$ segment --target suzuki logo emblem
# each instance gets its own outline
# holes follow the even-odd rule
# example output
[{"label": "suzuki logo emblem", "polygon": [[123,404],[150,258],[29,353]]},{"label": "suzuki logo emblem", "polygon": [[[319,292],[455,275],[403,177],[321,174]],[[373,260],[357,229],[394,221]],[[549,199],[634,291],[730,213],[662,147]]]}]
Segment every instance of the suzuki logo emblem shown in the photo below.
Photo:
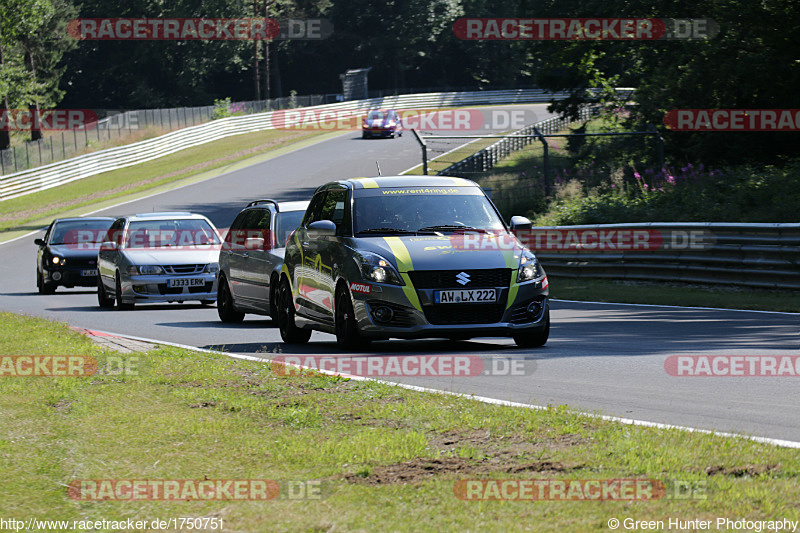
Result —
[{"label": "suzuki logo emblem", "polygon": [[464,272],[460,272],[457,276],[456,274],[456,280],[459,284],[464,285],[468,284],[470,281],[470,275]]}]

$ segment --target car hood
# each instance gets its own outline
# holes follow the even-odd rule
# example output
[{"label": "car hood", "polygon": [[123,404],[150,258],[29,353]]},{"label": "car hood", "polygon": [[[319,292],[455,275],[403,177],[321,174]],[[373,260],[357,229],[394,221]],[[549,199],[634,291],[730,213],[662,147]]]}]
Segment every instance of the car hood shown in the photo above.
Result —
[{"label": "car hood", "polygon": [[100,244],[96,243],[80,243],[78,244],[69,244],[49,245],[49,250],[51,254],[61,256],[66,258],[87,259],[96,259]]},{"label": "car hood", "polygon": [[194,249],[190,250],[170,248],[156,249],[151,248],[147,249],[140,249],[128,248],[124,250],[124,254],[132,264],[139,265],[168,265],[191,264],[201,264],[214,263],[218,262],[219,252],[219,246],[210,246],[205,249]]},{"label": "car hood", "polygon": [[391,261],[400,272],[406,272],[410,270],[436,270],[518,268],[522,248],[518,246],[501,246],[498,241],[490,236],[488,243],[498,242],[497,249],[490,244],[479,249],[465,249],[461,236],[445,236],[440,237],[434,236],[407,236],[354,238],[351,244],[354,249],[369,251],[380,255]]}]

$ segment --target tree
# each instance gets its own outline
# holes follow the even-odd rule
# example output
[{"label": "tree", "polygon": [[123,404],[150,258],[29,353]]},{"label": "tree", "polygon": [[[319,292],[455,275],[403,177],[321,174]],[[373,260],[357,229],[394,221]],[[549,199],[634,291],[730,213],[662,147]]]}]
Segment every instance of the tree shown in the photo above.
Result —
[{"label": "tree", "polygon": [[[49,0],[0,0],[0,11],[3,15],[0,19],[0,112],[4,115],[11,109],[10,105],[16,106],[23,102],[27,105],[31,96],[38,88],[35,77],[31,71],[25,68],[24,59],[24,51],[21,46],[21,42],[35,33],[53,13],[53,7]],[[0,150],[10,147],[10,132],[4,129],[0,131]]]}]

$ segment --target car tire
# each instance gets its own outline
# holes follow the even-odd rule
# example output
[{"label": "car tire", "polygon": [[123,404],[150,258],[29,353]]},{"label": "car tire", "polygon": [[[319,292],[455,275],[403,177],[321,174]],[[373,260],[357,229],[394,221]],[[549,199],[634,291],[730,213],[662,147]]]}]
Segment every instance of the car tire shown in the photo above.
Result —
[{"label": "car tire", "polygon": [[294,318],[295,312],[291,289],[288,280],[284,279],[281,283],[279,290],[278,319],[278,325],[281,337],[284,343],[291,344],[305,344],[309,341],[312,331],[296,327]]},{"label": "car tire", "polygon": [[530,348],[543,346],[547,341],[549,337],[550,324],[549,307],[545,311],[545,315],[544,319],[545,325],[544,329],[538,329],[531,332],[527,332],[516,335],[513,338],[518,347],[523,348]]},{"label": "car tire", "polygon": [[340,285],[336,292],[335,309],[335,328],[337,344],[341,349],[347,350],[364,348],[370,344],[370,340],[363,338],[360,334],[355,316],[351,299],[348,291],[344,285]]},{"label": "car tire", "polygon": [[115,303],[115,298],[109,296],[101,279],[98,274],[97,283],[97,291],[98,303],[100,307],[106,309],[113,308]]},{"label": "car tire", "polygon": [[133,310],[136,305],[133,303],[126,303],[122,301],[122,294],[120,274],[117,272],[115,279],[115,296],[117,308],[119,310]]},{"label": "car tire", "polygon": [[368,134],[366,132],[362,132],[362,139],[366,139],[369,138]]},{"label": "car tire", "polygon": [[245,313],[237,311],[234,307],[233,298],[225,276],[220,276],[218,286],[217,310],[220,320],[224,323],[238,323],[242,322],[245,316]]},{"label": "car tire", "polygon": [[43,275],[39,272],[37,272],[37,283],[38,293],[47,295],[52,294],[56,291],[57,284],[49,283],[43,281]]}]

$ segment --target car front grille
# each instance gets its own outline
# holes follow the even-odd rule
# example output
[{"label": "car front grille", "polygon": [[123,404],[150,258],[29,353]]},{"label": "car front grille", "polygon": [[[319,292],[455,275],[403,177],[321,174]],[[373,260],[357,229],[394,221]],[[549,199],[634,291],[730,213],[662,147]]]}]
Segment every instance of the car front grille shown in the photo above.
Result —
[{"label": "car front grille", "polygon": [[163,268],[167,274],[193,274],[202,273],[206,266],[205,264],[186,264],[182,265],[164,265]]},{"label": "car front grille", "polygon": [[[511,269],[503,268],[501,269],[484,269],[476,270],[472,269],[458,270],[419,270],[408,272],[415,289],[446,289],[453,288],[460,289],[508,287],[511,281]],[[469,280],[466,285],[459,283],[459,275],[463,281],[468,278],[461,273],[467,274]]]},{"label": "car front grille", "polygon": [[489,304],[443,304],[423,307],[426,318],[430,324],[439,325],[474,324],[493,324],[501,321],[505,308],[505,297],[501,303]]},{"label": "car front grille", "polygon": [[[170,295],[183,294],[184,287],[169,287],[165,284],[158,284],[158,290],[160,295]],[[202,286],[187,287],[190,294],[205,293],[211,292],[213,288],[213,282],[207,282]]]}]

